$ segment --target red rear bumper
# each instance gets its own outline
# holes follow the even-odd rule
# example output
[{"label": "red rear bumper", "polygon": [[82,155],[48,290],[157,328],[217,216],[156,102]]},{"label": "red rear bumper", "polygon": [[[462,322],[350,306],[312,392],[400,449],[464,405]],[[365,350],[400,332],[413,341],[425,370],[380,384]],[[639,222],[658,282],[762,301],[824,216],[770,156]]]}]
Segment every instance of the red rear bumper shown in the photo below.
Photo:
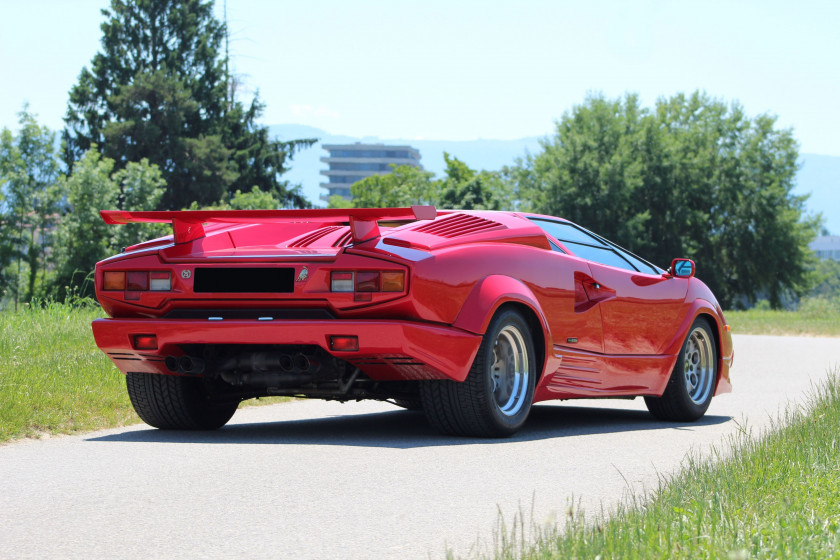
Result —
[{"label": "red rear bumper", "polygon": [[[450,327],[403,321],[341,320],[315,320],[281,321],[234,320],[212,321],[197,319],[98,319],[91,323],[97,346],[107,354],[122,372],[139,372],[171,374],[164,364],[164,357],[184,355],[179,345],[190,344],[257,344],[316,345],[333,355],[360,367],[369,377],[378,380],[450,379],[464,381],[481,341],[481,336]],[[329,351],[329,336],[348,335],[359,336],[359,350],[346,352]],[[134,348],[136,335],[155,335],[158,349],[148,350]]]}]

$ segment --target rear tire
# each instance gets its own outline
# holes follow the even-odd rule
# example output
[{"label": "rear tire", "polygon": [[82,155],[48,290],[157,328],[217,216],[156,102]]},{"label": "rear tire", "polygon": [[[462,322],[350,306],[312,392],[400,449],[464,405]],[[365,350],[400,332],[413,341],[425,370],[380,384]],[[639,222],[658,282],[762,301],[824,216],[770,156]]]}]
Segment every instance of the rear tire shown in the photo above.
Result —
[{"label": "rear tire", "polygon": [[699,317],[693,324],[679,354],[665,391],[661,397],[645,397],[645,402],[652,415],[658,419],[669,421],[695,421],[703,416],[711,403],[718,376],[718,358],[714,335],[707,320]]},{"label": "rear tire", "polygon": [[133,407],[142,420],[149,425],[161,429],[186,430],[214,430],[226,424],[234,414],[239,404],[239,400],[221,400],[209,391],[209,381],[201,378],[143,373],[127,373],[126,378],[127,389]]},{"label": "rear tire", "polygon": [[424,411],[431,425],[444,434],[479,437],[507,437],[518,431],[527,419],[533,400],[537,373],[534,346],[531,333],[527,323],[520,313],[509,308],[496,315],[489,326],[470,370],[464,382],[445,380],[426,381],[421,383],[421,395]]}]

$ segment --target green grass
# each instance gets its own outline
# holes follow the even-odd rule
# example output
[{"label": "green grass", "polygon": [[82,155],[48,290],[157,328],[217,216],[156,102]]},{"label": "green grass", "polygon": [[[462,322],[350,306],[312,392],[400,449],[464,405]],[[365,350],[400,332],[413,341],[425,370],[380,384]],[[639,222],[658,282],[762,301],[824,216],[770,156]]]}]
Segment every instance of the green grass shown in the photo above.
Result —
[{"label": "green grass", "polygon": [[[0,311],[0,443],[19,438],[90,431],[141,422],[131,406],[125,387],[125,378],[107,357],[96,347],[90,325],[92,320],[106,315],[97,305],[70,305],[52,303],[19,311]],[[286,396],[247,400],[242,406],[266,405],[292,400]]]},{"label": "green grass", "polygon": [[529,537],[522,537],[527,530],[521,519],[497,535],[496,559],[648,559],[652,558],[687,559],[840,558],[840,416],[840,372],[839,368],[812,396],[807,406],[787,411],[762,438],[743,430],[708,457],[690,456],[684,469],[670,480],[663,480],[655,493],[632,497],[611,514],[585,519],[583,512],[569,510],[564,526],[531,529]]},{"label": "green grass", "polygon": [[731,326],[733,334],[756,334],[779,335],[814,336],[828,336],[835,337],[840,336],[840,296],[832,299],[822,298],[811,298],[804,300],[796,311],[773,310],[761,305],[746,311],[725,311],[725,317]]},{"label": "green grass", "polygon": [[105,355],[95,346],[89,322],[103,314],[98,307],[77,308],[52,303],[45,308],[28,309],[16,312],[8,311],[0,313],[0,442],[15,438],[36,436],[46,433],[69,433],[116,426],[138,421],[126,394],[124,378]]}]

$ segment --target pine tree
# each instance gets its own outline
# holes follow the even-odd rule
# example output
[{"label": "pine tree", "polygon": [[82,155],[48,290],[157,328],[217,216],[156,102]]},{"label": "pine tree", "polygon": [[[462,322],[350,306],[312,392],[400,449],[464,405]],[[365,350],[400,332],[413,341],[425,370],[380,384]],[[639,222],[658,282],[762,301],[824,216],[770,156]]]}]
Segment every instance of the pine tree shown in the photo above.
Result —
[{"label": "pine tree", "polygon": [[268,136],[268,129],[257,124],[264,106],[256,96],[248,106],[237,100],[221,49],[227,30],[213,15],[213,2],[198,0],[112,0],[110,9],[101,11],[107,20],[102,25],[101,51],[93,57],[90,69],[84,68],[70,93],[63,137],[65,144],[64,160],[69,169],[95,143],[105,157],[113,159],[118,169],[144,158],[161,168],[167,187],[159,207],[179,210],[194,201],[201,205],[212,204],[238,191],[250,192],[254,186],[271,193],[286,207],[309,206],[299,189],[291,189],[280,177],[295,150],[311,145],[315,140],[273,141]]}]

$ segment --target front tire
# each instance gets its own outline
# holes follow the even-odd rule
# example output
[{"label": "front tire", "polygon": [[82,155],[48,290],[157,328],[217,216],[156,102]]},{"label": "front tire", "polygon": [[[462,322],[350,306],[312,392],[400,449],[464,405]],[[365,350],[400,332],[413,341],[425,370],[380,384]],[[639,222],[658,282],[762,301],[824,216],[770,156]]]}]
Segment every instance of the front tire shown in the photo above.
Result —
[{"label": "front tire", "polygon": [[507,437],[518,431],[527,419],[533,401],[537,374],[535,352],[531,333],[527,323],[520,313],[510,308],[496,315],[489,326],[465,382],[445,380],[426,381],[421,384],[421,395],[424,411],[431,425],[444,434],[479,437]]},{"label": "front tire", "polygon": [[161,429],[188,430],[215,430],[226,424],[234,414],[239,404],[239,400],[223,400],[209,392],[209,381],[202,378],[131,372],[126,375],[127,390],[132,404],[139,417],[150,426]]},{"label": "front tire", "polygon": [[706,319],[698,318],[692,325],[681,349],[665,391],[661,397],[645,397],[645,402],[649,411],[656,419],[671,421],[695,421],[703,416],[711,403],[718,375],[718,358],[714,335]]}]

